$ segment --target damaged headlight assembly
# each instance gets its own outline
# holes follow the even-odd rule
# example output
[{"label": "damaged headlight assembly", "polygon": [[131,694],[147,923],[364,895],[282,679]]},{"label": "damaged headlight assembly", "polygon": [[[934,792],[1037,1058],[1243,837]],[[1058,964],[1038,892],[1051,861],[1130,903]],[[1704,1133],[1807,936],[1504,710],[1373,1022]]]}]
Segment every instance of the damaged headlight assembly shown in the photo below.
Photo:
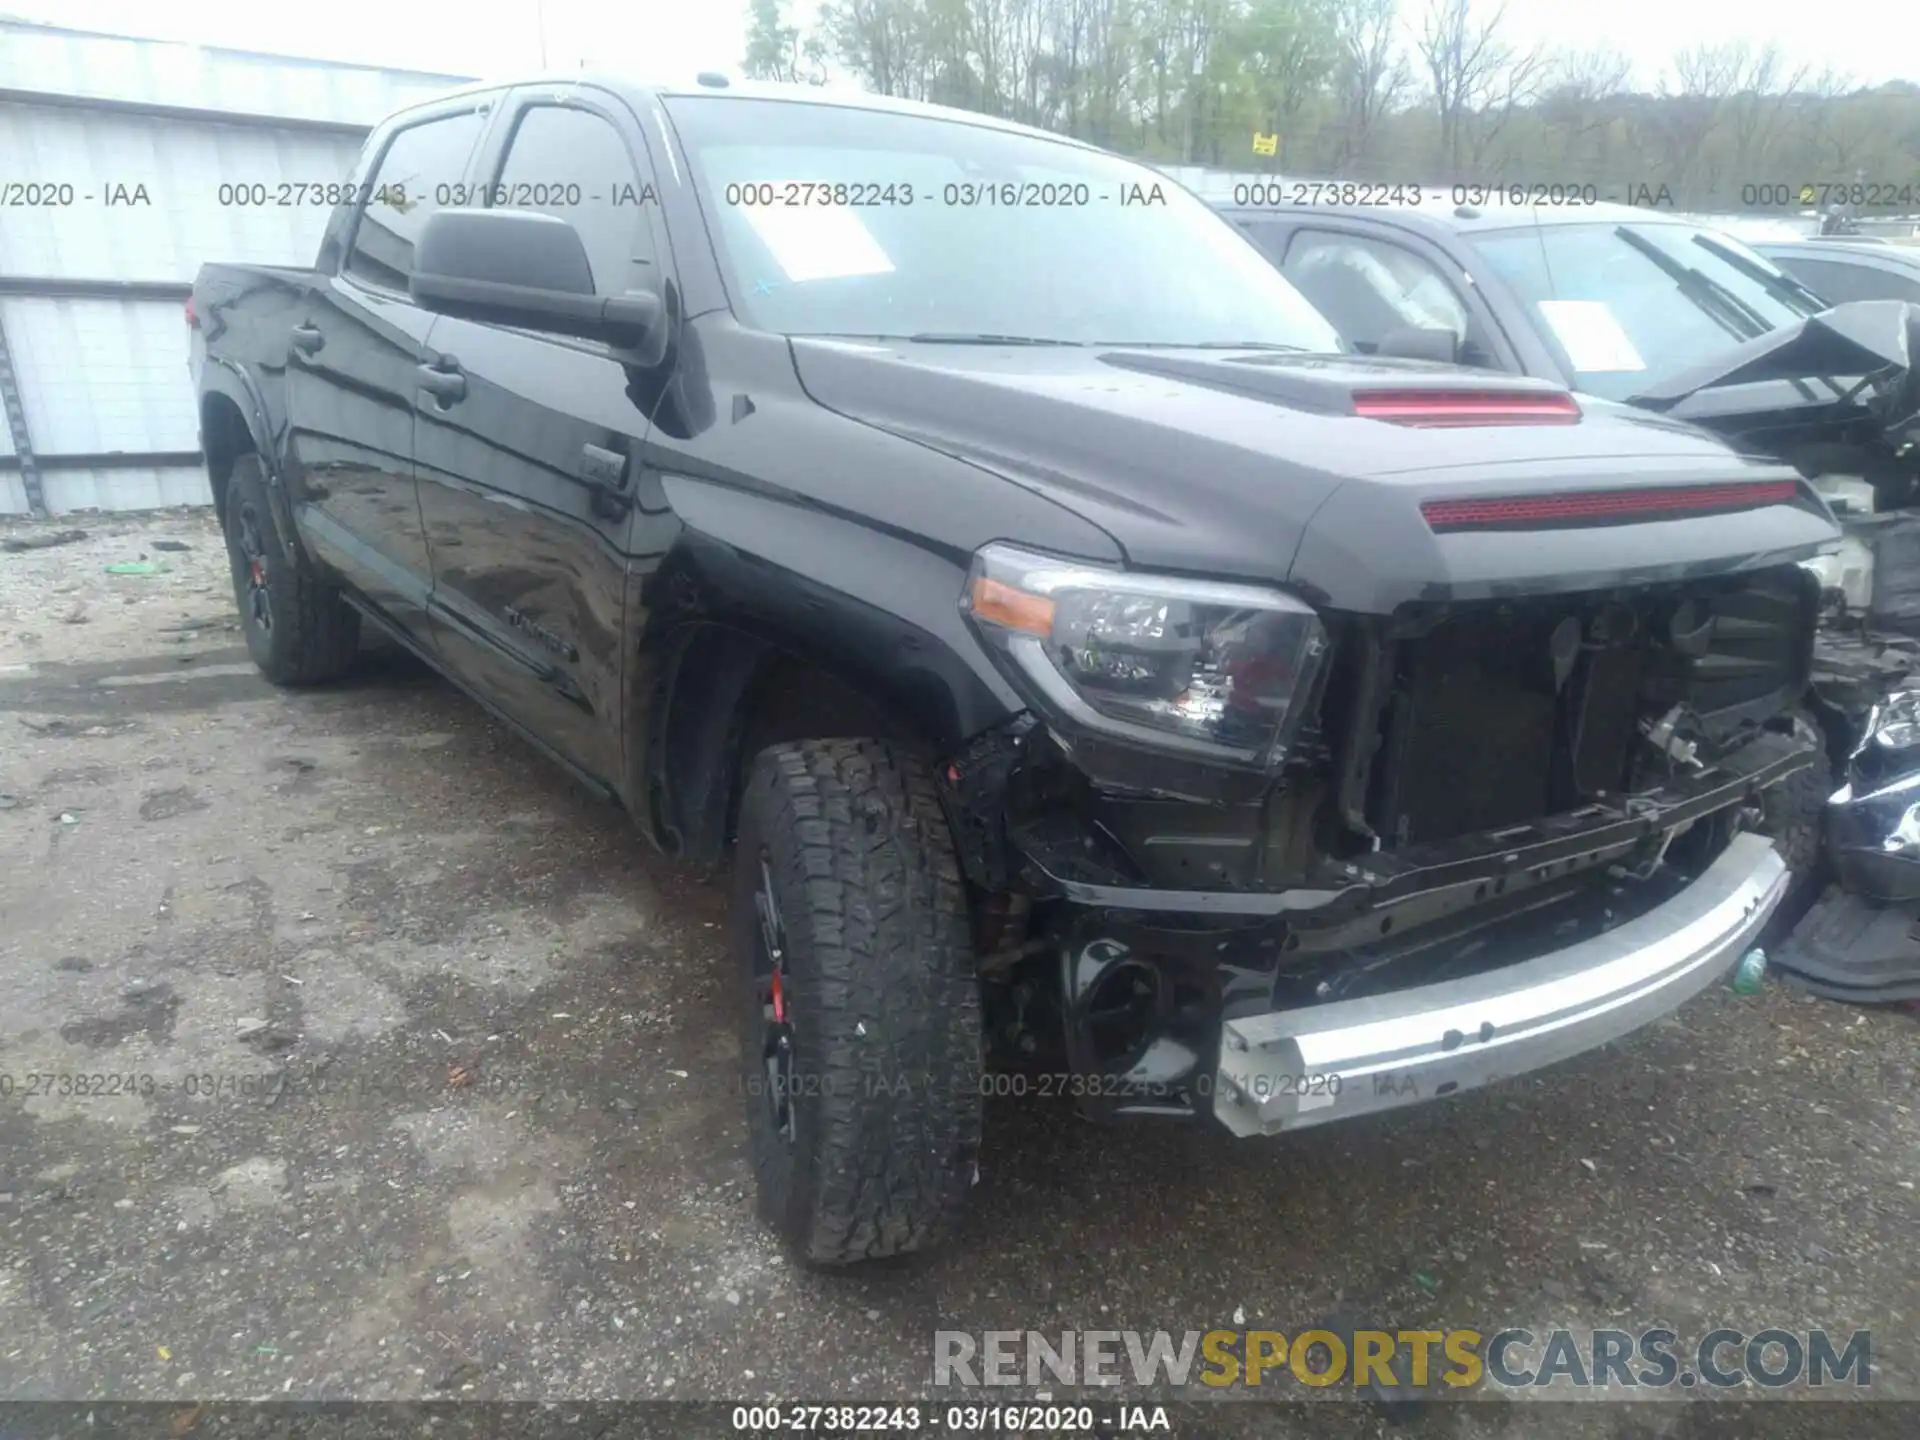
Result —
[{"label": "damaged headlight assembly", "polygon": [[1828,844],[1844,890],[1881,903],[1920,902],[1920,692],[1907,691],[1891,694],[1872,710],[1849,764],[1847,780],[1829,800],[1826,819]]},{"label": "damaged headlight assembly", "polygon": [[977,552],[961,604],[976,632],[1055,731],[1072,747],[1075,733],[1206,764],[1267,773],[1284,762],[1329,646],[1325,628],[1311,607],[1275,589],[1105,569],[996,543]]}]

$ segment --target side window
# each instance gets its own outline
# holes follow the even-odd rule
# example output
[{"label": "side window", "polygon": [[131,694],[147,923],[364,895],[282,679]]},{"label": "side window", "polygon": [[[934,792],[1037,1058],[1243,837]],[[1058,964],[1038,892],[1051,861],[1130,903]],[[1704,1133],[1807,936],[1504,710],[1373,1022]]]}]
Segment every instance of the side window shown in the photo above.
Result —
[{"label": "side window", "polygon": [[655,275],[655,257],[645,207],[654,202],[649,177],[638,169],[619,131],[607,120],[586,110],[541,104],[521,114],[490,196],[493,205],[552,214],[573,224],[585,248],[598,295],[614,295],[651,286]]},{"label": "side window", "polygon": [[1909,277],[1868,265],[1806,259],[1795,256],[1774,262],[1832,305],[1868,299],[1896,299],[1920,302],[1920,271]]},{"label": "side window", "polygon": [[1359,353],[1374,354],[1388,333],[1399,328],[1450,329],[1463,344],[1471,338],[1469,313],[1457,290],[1430,261],[1403,246],[1357,235],[1305,229],[1295,236],[1282,267],[1284,274]]},{"label": "side window", "polygon": [[367,202],[354,231],[351,247],[343,266],[347,274],[372,285],[405,291],[411,271],[413,250],[428,218],[448,195],[448,187],[458,188],[469,157],[484,128],[485,114],[476,111],[428,120],[395,132],[367,185]]}]

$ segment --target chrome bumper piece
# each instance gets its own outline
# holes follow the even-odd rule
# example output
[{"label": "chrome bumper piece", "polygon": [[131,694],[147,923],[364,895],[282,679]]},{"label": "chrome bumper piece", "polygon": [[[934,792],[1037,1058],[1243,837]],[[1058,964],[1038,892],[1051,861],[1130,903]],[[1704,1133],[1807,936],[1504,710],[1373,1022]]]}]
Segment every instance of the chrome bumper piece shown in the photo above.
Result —
[{"label": "chrome bumper piece", "polygon": [[1669,1012],[1726,974],[1759,932],[1789,886],[1787,868],[1769,839],[1742,833],[1696,881],[1660,907],[1594,938],[1523,962],[1456,980],[1391,993],[1230,1020],[1223,1025],[1213,1104],[1218,1118],[1236,1135],[1275,1133],[1425,1101],[1540,1068],[1613,1040]]}]

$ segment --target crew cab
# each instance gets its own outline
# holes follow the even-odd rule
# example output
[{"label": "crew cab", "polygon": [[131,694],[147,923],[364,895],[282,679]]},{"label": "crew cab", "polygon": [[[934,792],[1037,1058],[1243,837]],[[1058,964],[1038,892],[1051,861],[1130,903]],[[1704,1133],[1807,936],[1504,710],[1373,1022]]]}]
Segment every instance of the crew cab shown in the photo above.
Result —
[{"label": "crew cab", "polygon": [[1673,419],[1578,400],[1561,384],[1358,353],[1237,230],[1156,172],[1074,141],[975,115],[862,95],[703,80],[673,88],[589,75],[472,88],[398,114],[373,133],[311,271],[208,264],[190,301],[203,439],[250,653],[276,683],[319,684],[348,670],[363,621],[415,650],[681,858],[731,865],[738,1062],[762,1213],[807,1261],[831,1265],[914,1250],[950,1231],[978,1174],[983,1092],[1011,1072],[1106,1119],[1145,1115],[1267,1135],[1446,1096],[1589,1049],[1669,1011],[1731,969],[1784,892],[1780,800],[1818,760],[1792,713],[1806,683],[1819,589],[1802,563],[1836,538],[1831,511],[1800,477]]}]

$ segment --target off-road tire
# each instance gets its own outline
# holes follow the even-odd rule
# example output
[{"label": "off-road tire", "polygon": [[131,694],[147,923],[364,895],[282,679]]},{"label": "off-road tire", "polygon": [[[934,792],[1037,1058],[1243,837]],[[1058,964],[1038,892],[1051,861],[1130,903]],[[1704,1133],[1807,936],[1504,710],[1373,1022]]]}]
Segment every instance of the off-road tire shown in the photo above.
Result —
[{"label": "off-road tire", "polygon": [[1824,757],[1818,762],[1763,792],[1761,830],[1770,837],[1789,868],[1796,891],[1812,883],[1821,873],[1825,807],[1834,788],[1831,770]]},{"label": "off-road tire", "polygon": [[1825,846],[1824,826],[1827,802],[1835,787],[1822,729],[1808,716],[1797,712],[1789,718],[1794,735],[1818,750],[1815,763],[1766,790],[1760,798],[1760,832],[1771,838],[1789,871],[1789,886],[1758,939],[1765,946],[1779,945],[1791,934],[1829,881],[1831,865]]},{"label": "off-road tire", "polygon": [[[226,498],[225,531],[237,607],[248,652],[264,676],[278,686],[310,686],[337,678],[352,668],[359,646],[360,616],[341,597],[337,589],[320,580],[303,554],[284,540],[273,520],[260,459],[250,453],[234,460]],[[253,566],[256,558],[262,562],[266,603],[264,621],[254,593]],[[258,546],[260,554],[249,555],[249,546]]]},{"label": "off-road tire", "polygon": [[[954,1229],[974,1180],[981,1132],[982,1020],[965,889],[926,758],[882,741],[838,739],[784,743],[760,752],[752,765],[739,810],[732,911],[743,1077],[760,1213],[804,1261],[836,1266],[911,1252],[938,1242]],[[784,1134],[767,1097],[765,1009],[754,976],[763,941],[754,895],[767,884],[778,904],[793,1060],[790,1134]]]}]

